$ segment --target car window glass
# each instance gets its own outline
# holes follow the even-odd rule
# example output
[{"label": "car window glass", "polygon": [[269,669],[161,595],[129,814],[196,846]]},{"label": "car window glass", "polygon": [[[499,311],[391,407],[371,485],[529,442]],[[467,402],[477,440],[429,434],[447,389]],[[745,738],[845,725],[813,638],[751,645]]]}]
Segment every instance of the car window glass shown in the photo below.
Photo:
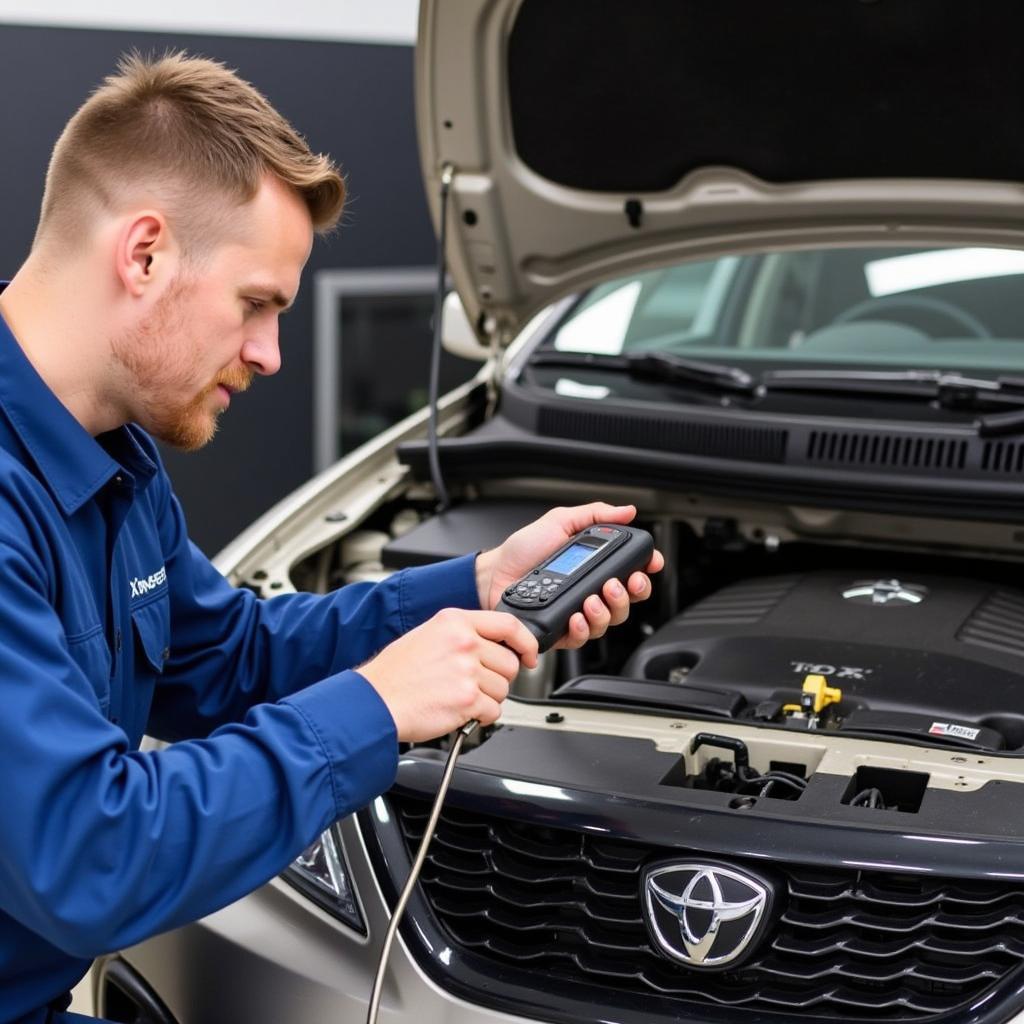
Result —
[{"label": "car window glass", "polygon": [[608,354],[648,351],[672,351],[696,358],[760,362],[864,364],[946,369],[1024,371],[1024,251],[976,247],[928,248],[861,247],[790,250],[683,263],[603,283],[585,295],[558,327],[548,344],[556,350]]},{"label": "car window glass", "polygon": [[687,263],[600,285],[588,294],[558,331],[553,346],[560,351],[584,351],[614,354],[631,350],[646,350],[695,338],[709,338],[713,333],[734,272],[740,261],[736,256],[717,260]]},{"label": "car window glass", "polygon": [[622,350],[626,335],[634,318],[636,302],[644,283],[641,278],[600,286],[592,291],[575,310],[573,315],[559,330],[554,343],[556,348],[563,351],[592,352],[606,354],[616,354]]}]

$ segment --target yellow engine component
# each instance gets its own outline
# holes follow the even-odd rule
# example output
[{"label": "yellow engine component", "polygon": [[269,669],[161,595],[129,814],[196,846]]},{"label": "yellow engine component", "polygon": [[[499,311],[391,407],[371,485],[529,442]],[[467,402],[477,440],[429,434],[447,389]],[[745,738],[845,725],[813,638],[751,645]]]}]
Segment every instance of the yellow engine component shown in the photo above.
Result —
[{"label": "yellow engine component", "polygon": [[842,692],[840,688],[828,686],[827,678],[822,675],[813,674],[805,676],[802,688],[801,704],[787,704],[782,707],[785,713],[804,712],[818,714],[827,706],[842,700]]},{"label": "yellow engine component", "polygon": [[[828,686],[828,681],[824,675],[807,675],[804,680],[802,689],[804,697],[802,704],[805,708],[810,704],[809,710],[817,714],[830,704],[842,701],[842,692],[840,688]],[[812,698],[813,702],[808,701],[808,695]]]}]

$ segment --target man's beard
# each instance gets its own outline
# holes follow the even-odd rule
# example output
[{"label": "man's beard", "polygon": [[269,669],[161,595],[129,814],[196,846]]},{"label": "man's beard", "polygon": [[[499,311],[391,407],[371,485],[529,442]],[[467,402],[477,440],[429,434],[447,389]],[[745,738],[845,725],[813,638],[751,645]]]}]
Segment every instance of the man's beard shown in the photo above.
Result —
[{"label": "man's beard", "polygon": [[193,451],[205,446],[215,436],[219,423],[219,417],[224,410],[211,411],[214,393],[218,385],[223,385],[233,393],[246,390],[251,384],[253,374],[249,371],[240,367],[223,371],[216,379],[189,402],[183,405],[151,408],[147,430],[160,440],[182,450]]},{"label": "man's beard", "polygon": [[[194,397],[184,402],[173,403],[167,396],[181,389],[182,376],[187,378],[193,359],[201,350],[201,343],[190,329],[183,312],[190,283],[179,276],[155,305],[150,319],[115,340],[113,347],[114,358],[127,372],[133,391],[131,403],[139,423],[156,438],[182,450],[197,450],[209,442],[217,431],[219,411],[213,409],[217,385],[223,385],[232,392],[245,391],[251,384],[254,373],[244,366],[234,366],[223,371]],[[184,340],[191,337],[193,349],[190,354],[185,347]]]}]

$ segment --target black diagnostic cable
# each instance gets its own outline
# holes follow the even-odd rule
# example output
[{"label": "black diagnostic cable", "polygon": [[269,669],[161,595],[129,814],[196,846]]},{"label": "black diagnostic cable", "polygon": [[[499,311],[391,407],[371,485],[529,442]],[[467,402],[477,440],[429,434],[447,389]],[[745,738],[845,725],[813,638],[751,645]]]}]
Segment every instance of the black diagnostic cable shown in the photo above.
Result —
[{"label": "black diagnostic cable", "polygon": [[382,990],[390,951],[407,903],[416,885],[439,818],[443,803],[453,775],[457,759],[465,739],[474,732],[478,725],[477,721],[470,721],[455,733],[445,766],[442,778],[425,831],[407,879],[392,914],[382,947],[367,1013],[367,1024],[376,1024]]},{"label": "black diagnostic cable", "polygon": [[451,504],[441,471],[438,448],[438,414],[443,305],[445,297],[446,272],[447,211],[451,183],[454,175],[454,166],[445,163],[441,173],[440,206],[437,257],[437,284],[435,294],[433,321],[433,332],[429,378],[428,455],[431,478],[438,498],[438,511],[445,511]]},{"label": "black diagnostic cable", "polygon": [[[437,283],[435,293],[428,404],[428,454],[431,476],[438,500],[437,511],[444,511],[449,507],[450,501],[440,467],[437,430],[443,306],[445,297],[446,273],[447,208],[454,167],[450,164],[444,164],[441,176],[439,223],[437,254]],[[478,726],[477,721],[470,721],[455,733],[425,832],[405,885],[395,907],[384,939],[368,1007],[367,1024],[376,1024],[383,984],[391,948],[406,905],[416,885],[453,775],[456,762],[464,741]]]},{"label": "black diagnostic cable", "polygon": [[[598,590],[592,586],[595,579],[629,578],[630,573],[646,567],[654,550],[653,538],[647,531],[624,525],[599,523],[583,530],[505,591],[497,609],[515,614],[537,640],[539,654],[547,651],[566,630],[570,616],[581,607],[587,595]],[[390,950],[407,903],[417,883],[464,740],[479,726],[471,720],[454,735],[440,784],[425,831],[405,884],[394,909],[384,940],[368,1008],[367,1024],[375,1024]]]}]

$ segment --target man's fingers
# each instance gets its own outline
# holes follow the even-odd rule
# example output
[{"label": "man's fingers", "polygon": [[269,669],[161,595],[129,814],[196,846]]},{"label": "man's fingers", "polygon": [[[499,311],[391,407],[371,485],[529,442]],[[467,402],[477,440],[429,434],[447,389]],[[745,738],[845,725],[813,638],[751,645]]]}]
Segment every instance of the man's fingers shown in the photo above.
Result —
[{"label": "man's fingers", "polygon": [[507,680],[511,680],[518,672],[520,668],[520,657],[506,645],[486,640],[482,641],[483,648],[480,655],[480,661],[484,669],[500,676]]},{"label": "man's fingers", "polygon": [[605,603],[596,595],[591,595],[583,603],[583,612],[588,624],[590,639],[596,639],[603,635],[611,624],[612,618],[611,612]]},{"label": "man's fingers", "polygon": [[606,582],[602,590],[602,595],[610,613],[610,625],[619,625],[627,619],[629,612],[630,598],[626,589],[619,580],[614,579]]},{"label": "man's fingers", "polygon": [[487,726],[492,724],[500,718],[502,709],[502,704],[481,693],[475,709],[470,717],[478,722],[483,726]]},{"label": "man's fingers", "polygon": [[650,595],[651,591],[651,582],[645,573],[637,572],[631,575],[627,584],[630,600],[634,602],[647,599]]},{"label": "man's fingers", "polygon": [[478,682],[478,686],[481,693],[491,700],[499,703],[504,701],[508,696],[510,687],[509,679],[502,674],[483,667]]},{"label": "man's fingers", "polygon": [[583,646],[590,638],[590,626],[583,613],[577,612],[570,617],[565,634],[554,646],[559,649],[577,649]]},{"label": "man's fingers", "polygon": [[500,716],[502,702],[508,697],[511,679],[517,674],[521,661],[531,667],[537,664],[537,641],[521,622],[510,614],[449,608],[439,611],[431,619],[402,635],[359,667],[360,672],[380,696],[392,716],[399,739],[405,743],[433,739],[474,719],[488,726]]},{"label": "man's fingers", "polygon": [[628,524],[636,516],[636,507],[632,505],[614,505],[604,502],[593,502],[584,505],[552,509],[548,514],[556,518],[559,523],[569,536],[579,532],[595,523],[604,522]]},{"label": "man's fingers", "polygon": [[528,629],[513,614],[502,612],[478,611],[468,613],[479,636],[506,645],[516,653],[527,667],[535,667],[538,653],[538,641]]}]

